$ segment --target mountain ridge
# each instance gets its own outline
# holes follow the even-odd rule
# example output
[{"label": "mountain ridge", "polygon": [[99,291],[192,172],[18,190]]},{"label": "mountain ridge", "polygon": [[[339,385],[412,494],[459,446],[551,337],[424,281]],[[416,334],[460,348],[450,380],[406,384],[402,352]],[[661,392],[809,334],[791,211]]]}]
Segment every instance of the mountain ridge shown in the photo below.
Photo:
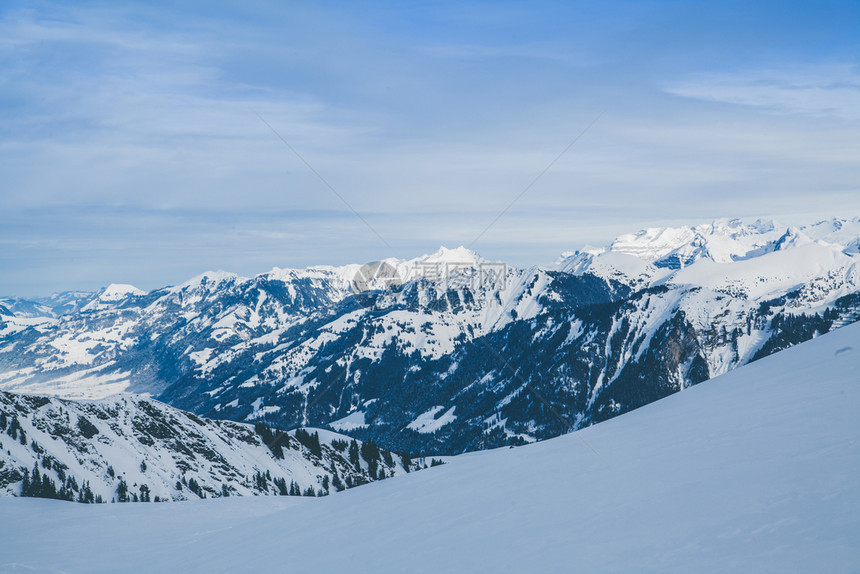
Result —
[{"label": "mountain ridge", "polygon": [[[349,275],[361,266],[277,269],[248,278],[222,272],[207,272],[178,286],[140,294],[133,291],[115,300],[95,299],[75,311],[52,318],[0,317],[0,389],[98,398],[119,391],[146,393],[201,416],[250,422],[259,421],[285,428],[332,425],[355,437],[416,454],[437,455],[540,440],[597,422],[627,411],[857,319],[860,314],[860,259],[853,246],[860,237],[860,218],[824,221],[795,229],[760,221],[747,225],[732,219],[673,232],[645,231],[622,244],[663,242],[644,258],[610,248],[585,250],[548,267],[517,268],[486,261],[461,247],[407,260],[387,260],[404,278],[402,285],[355,295]],[[491,282],[481,275],[482,264],[495,272]],[[675,255],[678,266],[653,264]],[[409,266],[422,266],[416,276]]]}]

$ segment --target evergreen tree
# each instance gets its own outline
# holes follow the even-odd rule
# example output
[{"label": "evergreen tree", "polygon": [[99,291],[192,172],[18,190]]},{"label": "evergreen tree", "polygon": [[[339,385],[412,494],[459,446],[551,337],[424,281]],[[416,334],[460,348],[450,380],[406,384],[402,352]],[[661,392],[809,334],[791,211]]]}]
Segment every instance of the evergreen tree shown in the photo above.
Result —
[{"label": "evergreen tree", "polygon": [[255,474],[254,482],[255,480],[255,486],[257,490],[263,492],[263,491],[268,492],[268,482],[266,476],[259,471],[258,470]]},{"label": "evergreen tree", "polygon": [[196,494],[199,498],[204,498],[202,489],[196,479],[192,477],[192,478],[188,479],[187,484],[189,490]]},{"label": "evergreen tree", "polygon": [[14,440],[18,440],[18,429],[20,429],[20,424],[18,420],[16,415],[13,414],[11,421],[6,431],[9,436]]},{"label": "evergreen tree", "polygon": [[284,459],[283,444],[288,444],[289,436],[278,428],[277,434],[260,421],[255,424],[255,431],[261,438],[264,444],[268,446],[273,455],[277,459]]},{"label": "evergreen tree", "polygon": [[118,485],[116,490],[118,502],[127,502],[128,487],[124,479],[120,479],[119,485]]},{"label": "evergreen tree", "polygon": [[55,483],[46,475],[44,473],[42,476],[42,482],[40,491],[39,496],[46,498],[58,498],[58,494]]},{"label": "evergreen tree", "polygon": [[361,456],[368,464],[368,473],[371,478],[375,478],[378,474],[377,469],[380,458],[380,452],[378,446],[371,441],[366,441],[361,445],[360,452]]},{"label": "evergreen tree", "polygon": [[387,450],[382,450],[382,455],[386,465],[389,467],[393,467],[394,465],[392,454],[389,450],[385,449]]},{"label": "evergreen tree", "polygon": [[85,481],[80,491],[78,501],[84,503],[95,503],[95,498],[88,482]]},{"label": "evergreen tree", "polygon": [[353,439],[350,444],[349,451],[349,459],[353,467],[360,470],[359,448],[357,443],[355,439]]},{"label": "evergreen tree", "polygon": [[41,483],[42,485],[41,475],[37,463],[34,463],[34,465],[31,476],[31,494],[28,494],[28,496],[39,496],[41,491]]},{"label": "evergreen tree", "polygon": [[346,450],[348,446],[348,441],[340,439],[335,439],[331,441],[331,446],[337,451],[342,453]]},{"label": "evergreen tree", "polygon": [[413,463],[412,459],[411,458],[408,454],[402,454],[400,455],[402,464],[407,473],[411,471],[411,467]]},{"label": "evergreen tree", "polygon": [[282,496],[289,495],[289,490],[283,477],[279,478],[276,478],[274,482],[278,490],[278,494]]},{"label": "evergreen tree", "polygon": [[310,450],[312,454],[318,457],[322,457],[322,450],[318,432],[311,434],[304,429],[298,428],[300,429],[296,429],[296,439],[303,445]]},{"label": "evergreen tree", "polygon": [[31,487],[30,475],[28,470],[24,469],[21,496],[29,496],[29,492]]}]

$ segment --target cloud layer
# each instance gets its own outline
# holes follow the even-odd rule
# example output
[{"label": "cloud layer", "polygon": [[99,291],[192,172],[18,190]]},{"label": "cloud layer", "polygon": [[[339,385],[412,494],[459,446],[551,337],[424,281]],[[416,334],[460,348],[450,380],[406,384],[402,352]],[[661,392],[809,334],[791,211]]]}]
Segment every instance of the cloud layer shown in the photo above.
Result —
[{"label": "cloud layer", "polygon": [[[851,3],[831,3],[814,11],[801,5],[760,3],[691,8],[667,3],[436,3],[397,8],[373,3],[275,3],[251,1],[174,6],[167,3],[9,3],[0,8],[0,171],[0,294],[33,295],[124,281],[148,288],[179,282],[211,266],[249,274],[273,267],[370,260],[390,255],[409,257],[446,245],[468,244],[603,110],[605,115],[474,246],[488,256],[523,263],[552,261],[558,253],[657,222],[695,222],[726,216],[814,214],[857,215],[860,210],[860,78]],[[258,114],[271,124],[392,246],[394,254],[260,121]]]}]

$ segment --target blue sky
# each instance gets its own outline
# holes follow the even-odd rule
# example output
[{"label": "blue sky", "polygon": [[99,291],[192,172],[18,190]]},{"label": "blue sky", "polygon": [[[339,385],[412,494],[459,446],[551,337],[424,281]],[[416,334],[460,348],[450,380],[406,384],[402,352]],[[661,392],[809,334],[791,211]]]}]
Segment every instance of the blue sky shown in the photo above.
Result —
[{"label": "blue sky", "polygon": [[[411,257],[445,246],[470,245],[486,257],[521,264],[552,262],[560,253],[647,226],[704,222],[721,217],[774,216],[782,220],[860,215],[860,6],[857,2],[402,2],[3,2],[0,13],[0,294],[25,296],[125,281],[147,289],[180,282],[208,268],[255,274],[271,268],[368,261],[388,256]],[[258,113],[351,204],[386,242],[365,226],[260,120]],[[473,245],[478,234],[598,115],[595,124]]]}]

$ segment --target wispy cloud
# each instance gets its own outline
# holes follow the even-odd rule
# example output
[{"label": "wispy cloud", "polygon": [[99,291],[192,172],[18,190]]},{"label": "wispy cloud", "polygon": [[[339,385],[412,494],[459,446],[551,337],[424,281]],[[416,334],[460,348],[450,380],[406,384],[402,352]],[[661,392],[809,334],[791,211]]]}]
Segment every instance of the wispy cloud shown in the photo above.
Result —
[{"label": "wispy cloud", "polygon": [[[123,280],[146,287],[181,281],[209,266],[249,274],[277,266],[366,261],[392,255],[407,257],[470,241],[605,107],[606,115],[475,246],[489,257],[524,263],[554,260],[558,253],[654,222],[817,209],[860,210],[860,128],[857,124],[857,69],[849,65],[823,65],[824,60],[849,62],[853,36],[826,42],[843,48],[825,58],[810,48],[803,67],[789,54],[772,53],[772,66],[750,63],[767,39],[795,37],[810,28],[802,14],[783,13],[793,24],[782,30],[766,8],[752,2],[753,19],[717,6],[680,10],[655,2],[437,2],[422,4],[268,2],[187,4],[166,2],[76,3],[41,0],[0,5],[0,294],[82,287]],[[258,112],[396,248],[390,253],[258,119]],[[816,11],[822,26],[832,12]]]},{"label": "wispy cloud", "polygon": [[688,98],[760,108],[776,112],[820,116],[830,116],[855,121],[860,120],[860,68],[852,64],[843,64],[775,70],[771,69],[714,74],[704,74],[666,86],[666,92]]}]

